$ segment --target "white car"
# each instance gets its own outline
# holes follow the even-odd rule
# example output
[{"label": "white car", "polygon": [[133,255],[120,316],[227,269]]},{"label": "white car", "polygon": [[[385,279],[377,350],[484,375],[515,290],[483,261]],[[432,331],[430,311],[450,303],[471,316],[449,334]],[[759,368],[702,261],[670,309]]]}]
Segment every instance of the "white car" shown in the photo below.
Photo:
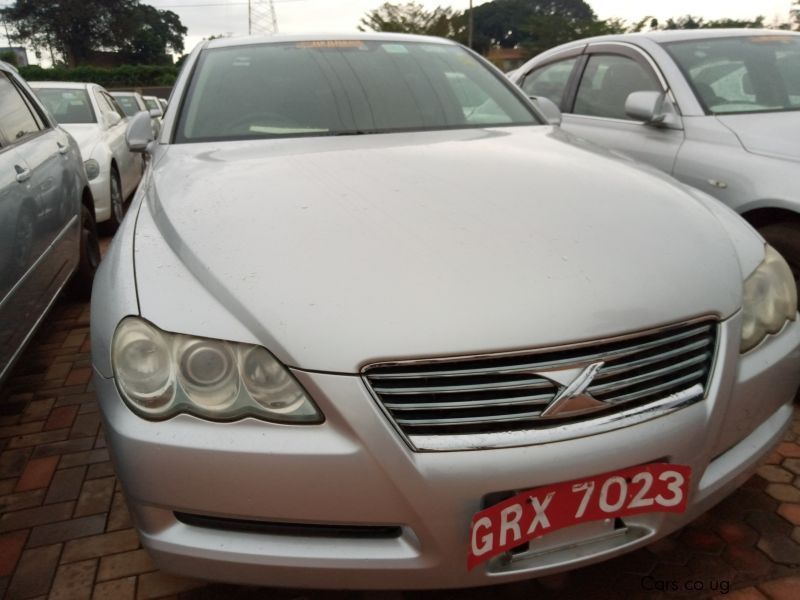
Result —
[{"label": "white car", "polygon": [[141,94],[137,92],[123,91],[115,91],[110,93],[118,103],[126,115],[132,117],[139,112],[148,112],[150,116],[151,126],[154,138],[157,138],[161,127],[161,119],[162,113],[148,106]]},{"label": "white car", "polygon": [[151,112],[156,110],[158,118],[163,117],[164,109],[156,96],[143,96],[143,99],[148,110],[152,115],[155,113]]},{"label": "white car", "polygon": [[108,92],[100,85],[89,83],[54,82],[32,82],[31,87],[59,124],[71,134],[79,144],[95,205],[96,220],[111,232],[117,229],[124,215],[125,200],[133,194],[141,178],[143,167],[141,154],[131,153],[124,140],[128,118]]}]

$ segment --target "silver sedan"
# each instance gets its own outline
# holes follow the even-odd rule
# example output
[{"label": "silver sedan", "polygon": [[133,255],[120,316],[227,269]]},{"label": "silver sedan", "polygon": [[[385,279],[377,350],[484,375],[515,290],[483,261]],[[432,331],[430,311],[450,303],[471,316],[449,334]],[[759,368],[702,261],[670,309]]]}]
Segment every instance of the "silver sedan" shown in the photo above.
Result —
[{"label": "silver sedan", "polygon": [[787,262],[744,221],[709,196],[583,143],[547,124],[534,106],[501,73],[460,45],[427,37],[360,34],[334,37],[295,36],[212,40],[195,49],[178,79],[159,139],[153,141],[147,113],[135,116],[127,138],[132,149],[151,154],[143,184],[98,273],[92,300],[92,355],[95,385],[113,459],[143,544],[162,569],[217,580],[278,586],[388,589],[479,586],[533,577],[593,563],[641,547],[685,525],[744,482],[792,419],[800,346],[796,291]]},{"label": "silver sedan", "polygon": [[569,132],[652,165],[723,201],[756,227],[788,260],[796,281],[800,281],[800,187],[796,181],[800,165],[800,33],[771,30],[711,30],[706,29],[605,36],[568,43],[539,55],[508,76],[529,95],[547,98],[564,112],[562,127]]}]

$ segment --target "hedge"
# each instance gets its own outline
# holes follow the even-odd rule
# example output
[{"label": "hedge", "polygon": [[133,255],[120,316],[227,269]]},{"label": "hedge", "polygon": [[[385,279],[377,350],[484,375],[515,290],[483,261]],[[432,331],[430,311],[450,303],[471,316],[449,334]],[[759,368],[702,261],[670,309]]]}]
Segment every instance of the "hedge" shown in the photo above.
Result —
[{"label": "hedge", "polygon": [[179,69],[175,66],[126,65],[110,68],[83,66],[73,68],[59,67],[44,69],[37,65],[30,66],[20,67],[19,71],[23,78],[30,81],[70,81],[95,83],[107,88],[165,86],[173,86]]}]

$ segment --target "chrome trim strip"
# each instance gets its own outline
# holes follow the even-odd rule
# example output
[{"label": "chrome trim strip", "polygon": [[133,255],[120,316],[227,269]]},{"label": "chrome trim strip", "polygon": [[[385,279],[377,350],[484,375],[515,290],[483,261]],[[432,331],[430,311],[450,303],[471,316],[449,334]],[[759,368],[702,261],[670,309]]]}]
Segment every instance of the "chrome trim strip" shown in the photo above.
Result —
[{"label": "chrome trim strip", "polygon": [[623,427],[634,425],[651,419],[663,416],[690,405],[705,395],[704,387],[700,384],[696,384],[686,390],[669,396],[663,399],[646,405],[591,419],[539,429],[493,433],[458,435],[413,435],[407,436],[413,448],[419,451],[458,451],[529,446],[555,442],[604,433]]},{"label": "chrome trim strip", "polygon": [[426,410],[453,410],[477,408],[486,408],[496,406],[539,405],[546,405],[552,401],[554,394],[541,395],[525,396],[513,398],[501,398],[479,401],[465,401],[430,403],[394,403],[388,402],[383,404],[389,409],[395,411]]},{"label": "chrome trim strip", "polygon": [[684,354],[701,349],[707,346],[711,345],[711,340],[706,338],[683,347],[670,351],[658,354],[658,355],[611,366],[606,366],[595,376],[595,381],[600,381],[611,376],[660,362]]},{"label": "chrome trim strip", "polygon": [[[663,368],[651,371],[637,376],[631,377],[608,383],[589,386],[588,390],[590,394],[601,394],[610,391],[621,389],[659,377],[677,371],[708,361],[711,357],[710,353],[705,353],[699,356],[675,363]],[[673,381],[681,381],[680,378]]]},{"label": "chrome trim strip", "polygon": [[418,387],[404,388],[389,388],[373,386],[374,390],[381,395],[390,396],[394,396],[428,394],[438,394],[459,393],[477,391],[493,391],[516,390],[518,389],[527,390],[549,389],[555,391],[555,385],[551,382],[545,379],[537,377],[538,378],[518,381],[506,382],[500,382],[481,384]]},{"label": "chrome trim strip", "polygon": [[[524,365],[481,368],[475,369],[449,369],[438,371],[391,374],[369,373],[374,369],[446,363],[455,365],[459,362],[521,356],[532,356],[545,353],[557,353],[592,346],[610,344],[636,338],[645,337],[681,327],[674,325],[654,330],[649,330],[621,337],[607,338],[571,345],[493,354],[460,356],[375,363],[362,367],[362,374],[371,380],[490,374],[508,374],[530,371],[542,371],[567,364],[577,367],[602,360],[607,361],[625,356],[691,337],[709,332],[715,323],[707,323],[702,326],[653,341],[626,347],[620,351],[599,352],[543,363],[528,363]],[[690,321],[682,325],[690,325],[696,321]],[[708,321],[707,316],[701,321]]]},{"label": "chrome trim strip", "polygon": [[707,369],[703,368],[694,371],[682,377],[672,380],[669,382],[624,395],[617,396],[612,399],[608,400],[608,404],[615,405],[624,404],[633,400],[652,394],[667,390],[676,386],[682,383],[687,383],[699,377],[704,377],[707,373]]}]

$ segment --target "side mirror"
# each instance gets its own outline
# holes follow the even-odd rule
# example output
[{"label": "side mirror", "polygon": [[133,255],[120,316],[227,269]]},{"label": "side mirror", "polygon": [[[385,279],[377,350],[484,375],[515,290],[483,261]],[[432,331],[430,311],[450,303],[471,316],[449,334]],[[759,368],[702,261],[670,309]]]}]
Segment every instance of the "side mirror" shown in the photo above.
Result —
[{"label": "side mirror", "polygon": [[154,136],[149,112],[141,111],[132,117],[127,126],[125,137],[128,147],[132,152],[145,153],[150,143],[154,140]]},{"label": "side mirror", "polygon": [[649,91],[638,91],[630,94],[627,98],[625,104],[625,114],[635,120],[644,122],[647,124],[654,125],[662,123],[666,117],[663,108],[664,100],[666,96],[665,92]]},{"label": "side mirror", "polygon": [[545,118],[549,124],[559,126],[562,121],[562,114],[557,105],[548,98],[544,96],[529,96],[530,99],[539,111]]},{"label": "side mirror", "polygon": [[149,116],[155,118],[160,118],[162,115],[161,109],[154,108],[149,110]]},{"label": "side mirror", "polygon": [[104,113],[104,118],[107,129],[108,128],[114,127],[122,121],[122,117],[117,113],[112,113]]}]

